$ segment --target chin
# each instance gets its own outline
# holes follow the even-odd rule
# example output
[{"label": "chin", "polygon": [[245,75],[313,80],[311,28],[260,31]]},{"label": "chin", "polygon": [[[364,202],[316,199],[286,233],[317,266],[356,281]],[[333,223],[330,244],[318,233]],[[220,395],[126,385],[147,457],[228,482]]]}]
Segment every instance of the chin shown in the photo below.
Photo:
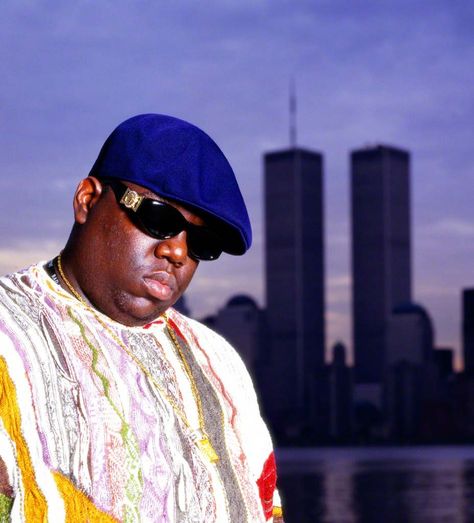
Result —
[{"label": "chin", "polygon": [[147,324],[155,320],[167,310],[171,305],[162,305],[164,306],[156,307],[152,310],[141,310],[143,309],[136,310],[132,310],[128,312],[128,316],[132,325],[138,326]]},{"label": "chin", "polygon": [[128,326],[142,326],[155,320],[177,301],[176,299],[165,302],[160,302],[156,300],[152,300],[145,298],[132,298],[129,296],[121,294],[118,299],[114,300],[117,311],[117,318],[112,318],[121,323]]}]

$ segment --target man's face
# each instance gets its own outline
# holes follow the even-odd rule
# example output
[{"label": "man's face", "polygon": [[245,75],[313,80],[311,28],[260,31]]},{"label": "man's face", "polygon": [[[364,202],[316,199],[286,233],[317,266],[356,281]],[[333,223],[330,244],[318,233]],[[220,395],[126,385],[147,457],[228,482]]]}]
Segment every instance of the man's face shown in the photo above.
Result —
[{"label": "man's face", "polygon": [[[118,203],[112,190],[106,186],[101,196],[95,205],[91,207],[86,221],[83,226],[87,243],[81,264],[80,274],[75,275],[82,290],[91,303],[99,310],[120,323],[131,326],[144,325],[155,319],[173,305],[184,292],[191,280],[199,262],[188,255],[185,230],[170,239],[158,240],[148,235],[136,226]],[[177,204],[168,202],[180,211],[189,222],[198,225],[203,225],[203,220],[192,212]],[[127,186],[146,197],[160,199],[157,195],[140,186],[125,181]]]}]

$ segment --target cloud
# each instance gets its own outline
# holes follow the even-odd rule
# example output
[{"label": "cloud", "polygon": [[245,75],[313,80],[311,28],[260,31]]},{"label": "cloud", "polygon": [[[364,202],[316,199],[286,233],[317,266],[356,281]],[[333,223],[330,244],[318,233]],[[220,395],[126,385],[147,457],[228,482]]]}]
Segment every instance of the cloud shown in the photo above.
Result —
[{"label": "cloud", "polygon": [[339,275],[331,277],[328,282],[329,286],[334,287],[332,288],[342,287],[346,288],[350,286],[352,281],[349,275],[345,274],[341,275]]},{"label": "cloud", "polygon": [[0,248],[0,273],[1,275],[13,272],[20,269],[42,260],[46,261],[57,255],[63,246],[59,243],[54,241],[50,241],[31,245],[32,244],[22,244],[9,248]]},{"label": "cloud", "polygon": [[446,218],[440,220],[437,222],[423,228],[422,233],[435,236],[452,236],[462,238],[470,238],[474,237],[474,221],[470,221],[453,218]]}]

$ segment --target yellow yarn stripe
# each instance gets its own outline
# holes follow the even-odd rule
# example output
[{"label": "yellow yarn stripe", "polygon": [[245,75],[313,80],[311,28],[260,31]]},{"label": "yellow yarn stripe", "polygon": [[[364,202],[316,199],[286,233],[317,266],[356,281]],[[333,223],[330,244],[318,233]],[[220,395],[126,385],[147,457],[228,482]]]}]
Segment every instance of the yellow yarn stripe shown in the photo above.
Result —
[{"label": "yellow yarn stripe", "polygon": [[283,517],[283,511],[281,507],[275,506],[273,508],[273,517]]},{"label": "yellow yarn stripe", "polygon": [[96,507],[86,494],[73,485],[69,479],[57,472],[53,472],[54,478],[65,504],[66,517],[66,521],[72,523],[83,522],[106,523],[118,523],[116,519]]},{"label": "yellow yarn stripe", "polygon": [[0,356],[0,417],[9,436],[16,445],[18,466],[21,473],[25,495],[24,498],[24,510],[26,521],[35,521],[39,522],[47,520],[47,503],[43,494],[36,483],[35,474],[31,460],[28,447],[21,431],[21,418],[18,406],[16,390],[14,384],[9,376],[7,364],[4,358]]},{"label": "yellow yarn stripe", "polygon": [[[5,359],[0,356],[0,417],[9,436],[16,445],[18,466],[22,476],[25,495],[24,510],[26,521],[42,522],[47,521],[47,502],[36,482],[35,475],[27,444],[21,432],[21,418],[17,402],[16,389],[9,375]],[[73,523],[80,521],[93,521],[99,523],[117,523],[116,519],[97,508],[89,498],[72,484],[70,480],[59,473],[52,473],[65,504],[66,521]]]}]

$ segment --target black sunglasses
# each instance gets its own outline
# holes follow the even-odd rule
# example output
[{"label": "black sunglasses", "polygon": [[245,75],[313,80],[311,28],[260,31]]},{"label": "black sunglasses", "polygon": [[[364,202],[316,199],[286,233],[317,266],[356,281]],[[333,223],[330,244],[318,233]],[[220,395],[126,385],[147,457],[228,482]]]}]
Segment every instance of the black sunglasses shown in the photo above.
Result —
[{"label": "black sunglasses", "polygon": [[165,202],[142,196],[122,183],[114,179],[100,178],[101,183],[111,187],[120,206],[126,211],[130,218],[142,228],[146,233],[154,238],[162,240],[171,238],[186,230],[189,255],[198,260],[214,260],[219,257],[223,249],[218,235],[208,227],[195,225],[186,220],[184,216],[173,206]]}]

